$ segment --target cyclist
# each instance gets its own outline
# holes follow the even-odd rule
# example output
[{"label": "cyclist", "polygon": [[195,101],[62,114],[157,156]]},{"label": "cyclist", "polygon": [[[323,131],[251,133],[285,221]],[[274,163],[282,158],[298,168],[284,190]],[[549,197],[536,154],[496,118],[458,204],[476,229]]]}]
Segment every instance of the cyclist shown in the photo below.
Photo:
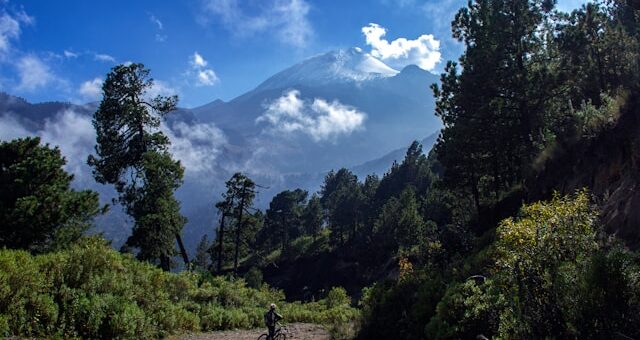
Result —
[{"label": "cyclist", "polygon": [[275,331],[276,323],[283,318],[281,315],[276,312],[276,306],[273,302],[272,304],[271,302],[270,307],[268,312],[264,314],[265,325],[268,327],[268,335],[267,339],[272,340],[275,334]]}]

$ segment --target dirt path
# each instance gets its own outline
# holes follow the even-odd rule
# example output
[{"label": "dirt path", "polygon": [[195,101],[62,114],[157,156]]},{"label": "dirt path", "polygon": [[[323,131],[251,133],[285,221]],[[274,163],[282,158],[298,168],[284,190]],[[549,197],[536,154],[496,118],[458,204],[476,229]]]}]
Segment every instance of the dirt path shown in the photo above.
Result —
[{"label": "dirt path", "polygon": [[[256,329],[254,330],[240,330],[216,332],[186,334],[178,336],[172,337],[171,340],[256,340],[261,334],[266,332],[266,329]],[[331,339],[329,334],[322,326],[314,324],[298,323],[288,324],[288,329],[287,340],[329,340]]]}]

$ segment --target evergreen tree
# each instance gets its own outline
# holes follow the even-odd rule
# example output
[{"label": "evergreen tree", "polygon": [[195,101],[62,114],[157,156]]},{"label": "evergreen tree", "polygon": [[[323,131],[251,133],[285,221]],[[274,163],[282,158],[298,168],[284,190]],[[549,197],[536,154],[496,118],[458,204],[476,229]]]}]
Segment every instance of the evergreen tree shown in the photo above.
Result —
[{"label": "evergreen tree", "polygon": [[305,232],[308,235],[313,235],[314,240],[320,232],[324,221],[322,209],[322,205],[319,197],[314,193],[304,209],[303,217]]},{"label": "evergreen tree", "polygon": [[291,241],[302,234],[303,215],[306,200],[308,192],[301,189],[292,190],[286,190],[274,196],[266,212],[265,221],[265,231],[271,240],[270,243],[275,245],[279,243],[283,252],[285,252]]},{"label": "evergreen tree", "polygon": [[153,81],[149,76],[149,70],[140,64],[114,66],[103,85],[103,98],[98,109],[94,115],[93,122],[97,135],[96,155],[89,156],[88,162],[93,168],[93,175],[99,183],[114,184],[119,194],[119,200],[124,206],[127,213],[134,218],[135,223],[132,234],[127,241],[127,246],[138,247],[140,251],[137,255],[139,259],[151,261],[159,260],[162,268],[166,270],[170,270],[170,259],[175,253],[173,238],[177,240],[186,265],[188,258],[180,237],[181,230],[187,220],[179,213],[179,203],[174,196],[174,190],[181,185],[183,174],[183,169],[178,161],[174,161],[168,151],[169,139],[158,129],[162,118],[176,107],[177,96],[169,97],[158,96],[150,100],[146,98],[147,91],[153,86]]},{"label": "evergreen tree", "polygon": [[[218,236],[219,240],[217,249],[218,255],[218,270],[220,272],[224,255],[225,240],[224,236],[225,232],[232,232],[233,236],[233,270],[237,275],[238,264],[242,249],[247,247],[250,239],[255,237],[257,221],[255,218],[251,218],[252,213],[249,210],[252,206],[256,193],[256,185],[250,178],[238,172],[233,175],[226,183],[227,191],[223,195],[223,201],[217,202],[216,207],[221,211],[221,223],[218,232]],[[227,226],[233,225],[232,229]]]},{"label": "evergreen tree", "polygon": [[215,206],[218,210],[220,218],[219,226],[216,231],[216,245],[212,249],[212,261],[217,263],[217,272],[221,274],[223,264],[225,261],[225,251],[227,243],[229,243],[228,238],[225,238],[227,232],[233,220],[232,209],[234,201],[234,192],[227,190],[227,193],[223,193],[223,200],[216,203]]},{"label": "evergreen tree", "polygon": [[59,148],[51,148],[47,145],[40,145],[39,137],[34,137],[0,143],[0,202],[0,247],[24,249],[36,253],[61,249],[78,239],[91,225],[94,217],[100,213],[98,193],[90,190],[78,191],[71,189],[72,175],[64,171],[65,159],[61,156]]},{"label": "evergreen tree", "polygon": [[207,271],[209,268],[209,262],[210,258],[209,251],[211,247],[209,240],[207,235],[205,234],[201,239],[196,248],[196,253],[193,264],[196,268],[203,271]]},{"label": "evergreen tree", "polygon": [[376,201],[383,202],[393,196],[398,197],[401,192],[409,185],[413,187],[418,193],[424,193],[430,186],[433,178],[427,157],[423,153],[422,145],[418,142],[414,141],[407,150],[405,157],[400,164],[395,163],[391,168],[383,177],[376,189]]},{"label": "evergreen tree", "polygon": [[547,84],[549,71],[544,47],[548,42],[545,35],[538,32],[552,7],[549,1],[509,0],[478,0],[469,3],[468,7],[460,10],[452,24],[454,37],[463,42],[467,48],[460,59],[461,73],[457,73],[457,64],[449,61],[441,78],[441,86],[432,85],[436,101],[436,114],[443,120],[444,128],[435,147],[438,157],[445,169],[444,180],[450,187],[471,193],[477,212],[483,200],[490,203],[501,199],[501,195],[514,185],[520,184],[527,173],[532,160],[544,144],[545,121],[543,117],[546,99],[551,96],[553,87]]},{"label": "evergreen tree", "polygon": [[324,183],[321,189],[321,201],[325,211],[332,239],[339,244],[343,244],[349,238],[354,238],[361,223],[360,217],[357,212],[362,204],[363,198],[360,186],[358,182],[357,176],[347,169],[343,168],[336,172],[332,171],[325,177]]}]

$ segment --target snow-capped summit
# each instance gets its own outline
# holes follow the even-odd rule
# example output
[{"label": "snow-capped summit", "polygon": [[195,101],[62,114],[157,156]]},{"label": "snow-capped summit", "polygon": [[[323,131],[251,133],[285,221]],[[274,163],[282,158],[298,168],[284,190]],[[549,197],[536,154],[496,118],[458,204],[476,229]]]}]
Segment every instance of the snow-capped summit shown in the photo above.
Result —
[{"label": "snow-capped summit", "polygon": [[354,47],[346,50],[342,49],[315,56],[301,62],[279,73],[268,79],[255,89],[260,90],[275,89],[299,86],[316,86],[329,84],[333,84],[337,82],[360,82],[380,78],[395,76],[399,71],[392,68],[358,47]]}]

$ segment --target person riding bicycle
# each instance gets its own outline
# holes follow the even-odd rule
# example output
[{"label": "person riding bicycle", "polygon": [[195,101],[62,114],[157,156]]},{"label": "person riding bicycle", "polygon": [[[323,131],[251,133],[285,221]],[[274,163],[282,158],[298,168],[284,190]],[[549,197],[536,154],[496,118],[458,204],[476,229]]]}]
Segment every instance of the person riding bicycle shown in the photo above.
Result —
[{"label": "person riding bicycle", "polygon": [[275,334],[275,331],[276,323],[280,320],[284,318],[281,315],[276,312],[276,305],[273,303],[271,303],[269,310],[264,316],[265,324],[268,328],[268,335],[267,339],[272,340]]}]

